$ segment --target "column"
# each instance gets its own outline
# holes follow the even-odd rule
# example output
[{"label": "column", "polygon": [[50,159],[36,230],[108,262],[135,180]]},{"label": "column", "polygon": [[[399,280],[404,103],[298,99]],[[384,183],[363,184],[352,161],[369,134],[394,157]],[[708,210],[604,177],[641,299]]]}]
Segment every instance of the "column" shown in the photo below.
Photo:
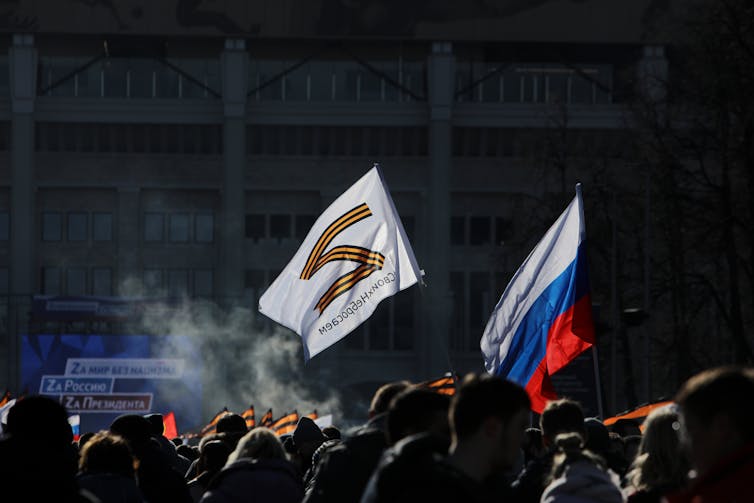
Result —
[{"label": "column", "polygon": [[246,125],[245,116],[247,96],[248,58],[245,41],[241,39],[227,39],[222,56],[222,77],[224,114],[223,125],[223,160],[222,209],[220,233],[221,239],[221,270],[218,271],[221,278],[221,292],[225,297],[226,305],[233,305],[241,300],[243,289],[244,263],[243,259],[244,237],[245,194],[244,186],[246,159],[245,131]]},{"label": "column", "polygon": [[423,259],[423,267],[426,272],[426,289],[422,297],[424,318],[423,340],[419,346],[423,356],[422,367],[426,377],[438,375],[450,370],[449,355],[450,326],[452,305],[449,284],[450,258],[450,188],[452,131],[451,120],[453,103],[455,62],[451,42],[435,42],[432,47],[428,62],[429,147],[429,160],[427,198],[428,254]]},{"label": "column", "polygon": [[11,103],[11,183],[10,206],[11,227],[10,244],[10,302],[8,316],[8,352],[4,359],[7,363],[8,388],[17,390],[19,375],[19,351],[20,335],[28,330],[28,313],[31,307],[31,296],[38,290],[34,285],[35,255],[35,238],[38,234],[34,226],[35,194],[34,167],[34,109],[36,93],[37,54],[32,34],[15,34],[9,53],[9,68]]}]

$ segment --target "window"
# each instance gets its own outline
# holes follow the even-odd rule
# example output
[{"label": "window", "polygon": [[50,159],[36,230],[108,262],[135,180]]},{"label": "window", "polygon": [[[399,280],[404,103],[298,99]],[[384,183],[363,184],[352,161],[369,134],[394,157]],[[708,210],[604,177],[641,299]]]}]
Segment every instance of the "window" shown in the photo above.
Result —
[{"label": "window", "polygon": [[308,233],[314,225],[317,217],[314,215],[296,215],[295,220],[295,236],[299,241],[303,241],[306,237]]},{"label": "window", "polygon": [[170,242],[188,242],[189,236],[190,219],[188,214],[184,213],[176,213],[169,216],[169,238]]},{"label": "window", "polygon": [[181,269],[173,269],[168,271],[168,295],[172,297],[184,296],[188,291],[188,271]]},{"label": "window", "polygon": [[491,244],[490,225],[490,217],[471,217],[470,220],[469,244],[473,246],[486,245]]},{"label": "window", "polygon": [[61,214],[57,212],[43,212],[42,233],[42,237],[43,241],[60,241],[62,238],[62,221]]},{"label": "window", "polygon": [[98,296],[108,296],[112,295],[112,270],[109,268],[93,268],[92,273],[92,294]]},{"label": "window", "polygon": [[163,240],[164,224],[164,213],[146,213],[144,221],[144,240],[148,242],[158,242]]},{"label": "window", "polygon": [[0,295],[9,295],[9,268],[0,268]]},{"label": "window", "polygon": [[94,213],[92,217],[93,223],[93,227],[92,232],[94,241],[111,241],[113,236],[113,221],[111,213]]},{"label": "window", "polygon": [[291,237],[291,215],[270,215],[270,237],[278,240]]},{"label": "window", "polygon": [[245,220],[245,237],[256,240],[266,237],[265,226],[265,215],[255,214],[247,214]]},{"label": "window", "polygon": [[415,242],[415,217],[413,216],[408,215],[400,217],[405,231],[410,242],[413,243]]},{"label": "window", "polygon": [[345,347],[352,350],[375,350],[379,351],[392,350],[413,350],[415,329],[414,324],[414,297],[411,291],[400,292],[381,303],[379,307],[370,318],[346,338]]},{"label": "window", "polygon": [[68,214],[67,233],[68,241],[86,241],[87,237],[88,217],[87,213],[81,213],[77,212]]},{"label": "window", "polygon": [[10,228],[10,221],[8,212],[0,212],[0,241],[5,241],[9,240]]},{"label": "window", "polygon": [[196,242],[209,243],[213,242],[214,232],[214,217],[212,213],[200,213],[195,215],[195,226],[194,233]]},{"label": "window", "polygon": [[66,272],[66,291],[67,295],[86,295],[87,291],[86,284],[86,268],[69,268]]},{"label": "window", "polygon": [[46,295],[60,295],[60,269],[56,267],[44,267],[41,272],[42,272],[41,285],[42,293]]},{"label": "window", "polygon": [[248,290],[251,289],[260,289],[265,287],[265,271],[257,269],[252,269],[244,271],[244,288]]},{"label": "window", "polygon": [[194,271],[194,296],[208,298],[213,296],[213,271],[210,269],[198,269]]},{"label": "window", "polygon": [[458,351],[478,351],[479,337],[485,327],[500,292],[494,291],[495,283],[501,283],[505,275],[499,272],[479,271],[465,272],[453,270],[450,274],[450,288],[453,295],[453,306],[451,332],[451,349]]},{"label": "window", "polygon": [[145,291],[146,295],[155,295],[159,293],[163,286],[163,277],[162,270],[158,269],[145,269],[143,275],[143,284]]},{"label": "window", "polygon": [[461,216],[452,216],[450,226],[450,234],[451,244],[460,246],[464,245],[466,241],[465,236],[465,217]]},{"label": "window", "polygon": [[503,242],[512,238],[513,234],[513,224],[511,220],[506,218],[500,217],[495,217],[495,244],[499,246],[503,244]]},{"label": "window", "polygon": [[465,348],[465,339],[467,330],[466,297],[465,279],[463,272],[455,271],[451,271],[449,279],[453,305],[451,320],[451,335],[450,348],[456,350],[460,350]]}]

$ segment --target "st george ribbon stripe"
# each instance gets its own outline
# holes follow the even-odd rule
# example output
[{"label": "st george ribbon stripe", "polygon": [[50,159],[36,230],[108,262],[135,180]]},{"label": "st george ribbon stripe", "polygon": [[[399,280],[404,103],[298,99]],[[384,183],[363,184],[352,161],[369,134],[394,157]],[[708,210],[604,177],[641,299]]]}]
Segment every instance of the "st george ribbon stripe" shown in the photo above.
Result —
[{"label": "st george ribbon stripe", "polygon": [[381,253],[359,247],[351,246],[339,246],[334,248],[318,260],[310,276],[313,276],[318,270],[331,261],[344,260],[352,261],[375,266],[379,269],[383,268],[385,257]]},{"label": "st george ribbon stripe", "polygon": [[361,265],[354,270],[340,277],[328,290],[320,299],[316,307],[322,313],[332,301],[340,295],[350,290],[353,286],[373,273],[378,268],[368,265]]},{"label": "st george ribbon stripe", "polygon": [[309,279],[313,274],[312,269],[315,265],[320,255],[333,239],[338,234],[348,227],[372,215],[371,211],[366,203],[362,204],[345,213],[331,224],[325,230],[320,237],[309,255],[307,262],[301,274],[300,279]]}]

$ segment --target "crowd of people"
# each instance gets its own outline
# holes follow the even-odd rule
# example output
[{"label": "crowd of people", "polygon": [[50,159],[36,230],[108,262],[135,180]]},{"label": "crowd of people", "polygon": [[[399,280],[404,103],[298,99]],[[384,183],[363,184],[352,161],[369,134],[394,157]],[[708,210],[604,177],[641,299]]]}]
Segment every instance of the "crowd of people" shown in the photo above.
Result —
[{"label": "crowd of people", "polygon": [[115,419],[107,430],[86,433],[74,442],[65,407],[48,396],[32,395],[18,401],[9,411],[0,444],[0,480],[4,501],[58,502],[179,503],[279,502],[283,503],[520,502],[693,503],[754,501],[749,485],[754,478],[754,368],[727,366],[706,370],[685,381],[670,404],[652,411],[641,424],[625,422],[607,426],[598,418],[585,417],[580,403],[566,397],[548,402],[536,425],[531,424],[530,399],[523,387],[508,380],[484,374],[465,375],[452,396],[405,381],[388,383],[376,390],[363,425],[342,431],[336,425],[321,429],[310,417],[301,417],[293,433],[280,435],[265,427],[247,428],[245,418],[230,412],[217,421],[216,430],[193,445],[165,437],[161,415],[124,414]]}]

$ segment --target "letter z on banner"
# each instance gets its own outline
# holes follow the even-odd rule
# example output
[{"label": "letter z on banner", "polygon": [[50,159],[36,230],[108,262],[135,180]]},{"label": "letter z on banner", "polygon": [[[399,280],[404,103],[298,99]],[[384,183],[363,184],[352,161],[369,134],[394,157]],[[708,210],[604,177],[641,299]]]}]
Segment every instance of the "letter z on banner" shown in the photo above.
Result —
[{"label": "letter z on banner", "polygon": [[330,205],[317,220],[294,257],[259,300],[259,311],[272,319],[296,332],[302,339],[305,359],[308,360],[347,335],[370,317],[381,301],[421,281],[421,272],[379,167],[375,166]]}]

